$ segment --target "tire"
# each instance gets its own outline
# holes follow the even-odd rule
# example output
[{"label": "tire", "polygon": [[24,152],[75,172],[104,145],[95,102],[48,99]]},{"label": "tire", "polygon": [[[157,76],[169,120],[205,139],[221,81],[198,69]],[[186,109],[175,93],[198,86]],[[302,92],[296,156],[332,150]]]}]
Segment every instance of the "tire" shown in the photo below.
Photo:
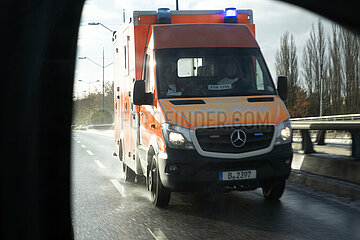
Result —
[{"label": "tire", "polygon": [[266,200],[279,200],[283,194],[285,187],[285,180],[282,181],[274,184],[273,184],[269,186],[262,187],[262,189],[263,195]]},{"label": "tire", "polygon": [[158,207],[165,207],[169,205],[169,204],[171,193],[169,190],[162,185],[159,173],[159,169],[157,165],[156,157],[155,154],[152,158],[151,166],[149,171],[148,178],[148,188],[151,194],[151,203]]},{"label": "tire", "polygon": [[123,178],[125,182],[134,182],[135,178],[136,175],[134,171],[126,165],[124,161],[122,162],[123,168],[124,178]]}]

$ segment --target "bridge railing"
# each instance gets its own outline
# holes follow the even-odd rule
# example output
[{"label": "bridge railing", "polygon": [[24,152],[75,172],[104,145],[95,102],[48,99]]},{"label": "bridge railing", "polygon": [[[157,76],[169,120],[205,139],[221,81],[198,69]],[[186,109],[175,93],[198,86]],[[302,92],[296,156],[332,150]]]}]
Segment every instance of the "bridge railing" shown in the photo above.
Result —
[{"label": "bridge railing", "polygon": [[335,115],[318,117],[314,117],[296,118],[292,118],[291,120],[292,122],[299,121],[349,121],[360,120],[360,114],[349,114],[345,115]]},{"label": "bridge railing", "polygon": [[[315,152],[314,150],[309,131],[314,130],[319,130],[317,140],[319,144],[324,143],[325,134],[327,130],[344,131],[350,132],[352,140],[352,157],[360,160],[360,114],[354,114],[351,116],[347,115],[329,116],[325,117],[293,119],[291,119],[292,129],[300,131],[302,139],[302,149],[305,154]],[[340,121],[338,119],[346,119]],[[359,118],[359,120],[356,119]]]}]

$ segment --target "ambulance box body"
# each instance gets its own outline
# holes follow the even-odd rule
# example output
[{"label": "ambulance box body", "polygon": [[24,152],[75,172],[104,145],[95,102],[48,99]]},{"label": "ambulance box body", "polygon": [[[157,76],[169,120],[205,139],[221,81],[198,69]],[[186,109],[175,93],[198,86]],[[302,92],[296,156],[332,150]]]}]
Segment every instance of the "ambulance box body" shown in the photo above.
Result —
[{"label": "ambulance box body", "polygon": [[115,76],[115,150],[123,164],[125,180],[132,181],[137,176],[144,176],[154,204],[158,206],[168,205],[172,191],[226,190],[253,190],[261,186],[266,199],[276,199],[281,197],[291,168],[292,150],[291,146],[292,136],[289,115],[283,102],[287,96],[286,77],[279,77],[276,89],[255,37],[255,28],[252,11],[231,9],[212,11],[171,11],[166,8],[156,11],[135,11],[129,22],[125,24],[113,35]]}]

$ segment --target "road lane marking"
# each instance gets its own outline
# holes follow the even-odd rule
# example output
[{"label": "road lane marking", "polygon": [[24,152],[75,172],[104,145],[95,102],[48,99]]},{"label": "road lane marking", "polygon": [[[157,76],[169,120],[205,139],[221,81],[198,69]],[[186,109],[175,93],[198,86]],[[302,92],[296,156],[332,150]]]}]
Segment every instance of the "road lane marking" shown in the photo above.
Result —
[{"label": "road lane marking", "polygon": [[76,142],[80,144],[80,141],[77,140]]},{"label": "road lane marking", "polygon": [[103,169],[106,168],[99,160],[95,160],[95,162],[98,166],[98,167]]},{"label": "road lane marking", "polygon": [[164,240],[168,239],[165,235],[159,228],[155,228],[154,230],[154,234],[150,229],[151,228],[147,228],[151,235],[157,240]]},{"label": "road lane marking", "polygon": [[291,168],[293,169],[300,170],[304,159],[306,157],[303,155],[294,154],[292,161]]},{"label": "road lane marking", "polygon": [[87,153],[92,156],[93,155],[95,155],[89,150],[87,150]]},{"label": "road lane marking", "polygon": [[125,189],[116,179],[112,179],[110,180],[114,186],[119,192],[123,197],[126,197]]},{"label": "road lane marking", "polygon": [[86,148],[86,146],[85,145],[81,145],[81,147]]}]

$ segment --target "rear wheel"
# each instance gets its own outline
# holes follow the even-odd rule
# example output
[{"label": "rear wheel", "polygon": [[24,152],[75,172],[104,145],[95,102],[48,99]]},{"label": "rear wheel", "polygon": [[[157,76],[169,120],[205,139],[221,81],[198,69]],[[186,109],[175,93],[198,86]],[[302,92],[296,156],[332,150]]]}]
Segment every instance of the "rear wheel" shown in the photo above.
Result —
[{"label": "rear wheel", "polygon": [[276,200],[280,199],[283,194],[285,187],[285,180],[282,181],[274,184],[273,184],[269,186],[262,187],[262,189],[263,195],[266,200]]},{"label": "rear wheel", "polygon": [[156,156],[154,155],[152,159],[151,165],[148,176],[148,186],[149,190],[151,193],[151,200],[154,205],[160,207],[164,207],[168,206],[170,199],[171,192],[166,188],[162,185],[160,178],[158,164],[157,166]]},{"label": "rear wheel", "polygon": [[124,161],[122,163],[123,167],[124,179],[124,181],[129,182],[134,182],[135,178],[136,175],[134,171],[126,165]]}]

